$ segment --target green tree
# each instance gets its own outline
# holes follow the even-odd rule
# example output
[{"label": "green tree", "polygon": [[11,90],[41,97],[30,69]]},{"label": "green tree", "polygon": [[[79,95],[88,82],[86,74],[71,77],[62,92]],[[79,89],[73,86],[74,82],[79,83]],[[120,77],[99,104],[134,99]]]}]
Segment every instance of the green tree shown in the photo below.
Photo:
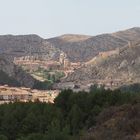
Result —
[{"label": "green tree", "polygon": [[39,124],[39,122],[37,118],[33,112],[32,112],[30,113],[29,113],[23,121],[21,131],[23,134],[28,134],[38,132]]},{"label": "green tree", "polygon": [[68,116],[69,123],[70,125],[71,133],[73,134],[77,134],[79,129],[80,129],[82,125],[83,115],[82,111],[81,110],[77,105],[73,105],[73,106]]},{"label": "green tree", "polygon": [[56,106],[62,109],[62,111],[65,111],[62,113],[67,113],[68,110],[69,112],[69,99],[70,97],[73,93],[73,91],[69,89],[70,90],[65,90],[61,91],[61,92],[58,97],[57,96],[55,100],[54,103],[55,101],[55,106]]},{"label": "green tree", "polygon": [[8,138],[6,136],[2,135],[0,135],[0,140],[8,140]]}]

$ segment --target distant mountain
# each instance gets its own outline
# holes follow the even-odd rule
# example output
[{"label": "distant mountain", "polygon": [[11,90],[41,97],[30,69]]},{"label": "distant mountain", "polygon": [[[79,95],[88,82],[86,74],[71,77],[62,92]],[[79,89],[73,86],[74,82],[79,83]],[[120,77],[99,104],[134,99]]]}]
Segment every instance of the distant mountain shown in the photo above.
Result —
[{"label": "distant mountain", "polygon": [[58,39],[57,38],[61,40],[61,41],[68,42],[77,42],[86,40],[90,38],[91,37],[93,36],[84,35],[72,34],[65,34],[63,35],[62,35],[58,37],[54,38],[54,39]]},{"label": "distant mountain", "polygon": [[124,31],[120,31],[115,33],[113,33],[113,35],[118,37],[124,40],[129,41],[136,41],[140,39],[140,27],[133,27],[135,28],[128,29]]},{"label": "distant mountain", "polygon": [[127,44],[127,41],[125,41],[117,37],[115,37],[109,34],[103,34],[105,35],[94,36],[96,37],[92,37],[86,36],[88,37],[83,38],[83,36],[80,38],[82,38],[81,40],[75,39],[76,38],[73,34],[73,36],[70,36],[74,38],[74,39],[71,39],[69,40],[66,35],[46,40],[49,42],[55,47],[58,48],[63,51],[68,55],[68,57],[71,61],[76,62],[80,61],[81,62],[85,62],[91,59],[95,56],[101,51],[106,51],[114,49],[118,47],[121,47]]},{"label": "distant mountain", "polygon": [[0,36],[0,54],[4,54],[8,56],[12,56],[12,58],[17,57],[26,56],[30,56],[34,57],[38,59],[58,59],[60,52],[61,51],[65,52],[70,60],[73,62],[86,62],[90,60],[97,55],[98,55],[99,52],[104,51],[108,51],[113,50],[117,48],[120,48],[128,44],[128,41],[136,41],[140,36],[140,28],[136,27],[127,30],[118,32],[111,34],[104,34],[95,36],[79,35],[72,34],[68,34],[53,38],[48,39],[44,39],[38,36],[33,34],[29,35],[15,35],[17,36],[10,35],[6,35]]},{"label": "distant mountain", "polygon": [[71,61],[76,62],[81,61],[79,62],[84,62],[88,61],[98,54],[99,52],[103,51],[107,51],[122,47],[128,44],[128,41],[135,41],[139,39],[140,35],[140,28],[136,27],[138,28],[133,28],[115,33],[111,34],[105,34],[94,36],[73,35],[65,35],[49,39],[47,41],[51,43],[54,47],[58,48],[66,53]]}]

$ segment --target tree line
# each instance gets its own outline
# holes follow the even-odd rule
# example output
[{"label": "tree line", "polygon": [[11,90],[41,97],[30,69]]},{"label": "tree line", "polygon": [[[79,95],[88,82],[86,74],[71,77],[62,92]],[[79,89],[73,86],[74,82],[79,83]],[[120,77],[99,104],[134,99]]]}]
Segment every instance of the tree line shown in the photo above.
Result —
[{"label": "tree line", "polygon": [[113,106],[119,106],[125,104],[130,103],[134,104],[140,101],[140,95],[137,93],[125,93],[118,90],[106,90],[103,88],[99,88],[92,86],[90,92],[83,91],[75,93],[71,90],[63,90],[55,100],[55,104],[36,102],[22,103],[18,102],[14,103],[0,105],[0,140],[78,140],[82,140],[81,136],[92,127],[96,125],[97,122],[96,117],[106,108]]}]

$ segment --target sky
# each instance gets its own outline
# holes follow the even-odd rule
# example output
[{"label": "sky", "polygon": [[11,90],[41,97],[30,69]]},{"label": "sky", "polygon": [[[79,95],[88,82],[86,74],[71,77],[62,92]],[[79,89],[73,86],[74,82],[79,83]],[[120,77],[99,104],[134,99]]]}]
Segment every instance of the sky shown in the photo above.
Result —
[{"label": "sky", "polygon": [[44,38],[48,38],[65,34],[76,34],[95,35],[105,33],[115,32],[116,31],[134,27],[140,27],[140,0],[0,0],[0,35],[7,34],[12,34],[16,35],[23,34],[37,34]]}]

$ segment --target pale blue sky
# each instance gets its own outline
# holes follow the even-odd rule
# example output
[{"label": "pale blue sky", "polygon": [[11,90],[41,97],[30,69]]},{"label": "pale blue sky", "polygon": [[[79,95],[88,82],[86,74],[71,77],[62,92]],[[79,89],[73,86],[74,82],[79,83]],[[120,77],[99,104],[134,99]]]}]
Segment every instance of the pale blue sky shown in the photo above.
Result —
[{"label": "pale blue sky", "polygon": [[80,34],[95,35],[108,32],[112,32],[138,26],[136,27],[140,27],[140,0],[0,0],[0,34],[37,34],[45,38],[47,38],[63,34],[71,33],[72,34]]}]

